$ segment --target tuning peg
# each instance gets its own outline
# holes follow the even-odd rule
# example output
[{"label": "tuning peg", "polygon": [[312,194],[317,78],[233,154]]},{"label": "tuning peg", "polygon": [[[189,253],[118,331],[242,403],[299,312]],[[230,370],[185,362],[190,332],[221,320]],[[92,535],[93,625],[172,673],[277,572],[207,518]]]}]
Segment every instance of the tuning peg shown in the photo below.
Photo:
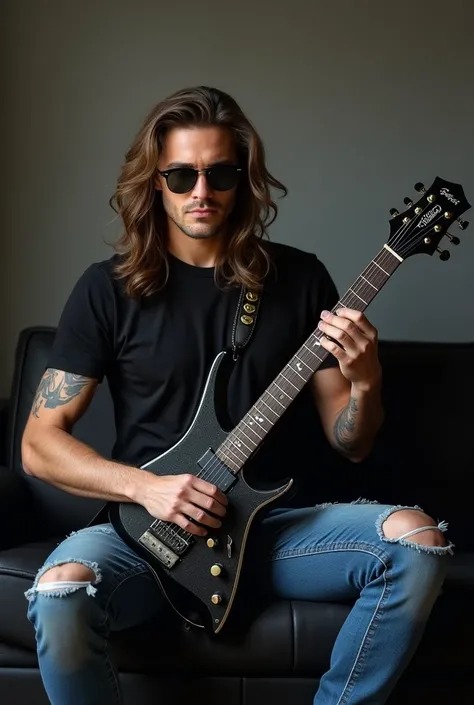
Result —
[{"label": "tuning peg", "polygon": [[414,187],[415,190],[419,192],[425,192],[425,188],[424,186],[421,182],[417,182]]},{"label": "tuning peg", "polygon": [[465,230],[468,226],[469,225],[469,221],[464,221],[459,218],[457,218],[458,223],[459,227],[461,230]]},{"label": "tuning peg", "polygon": [[395,208],[391,208],[390,211],[389,211],[392,216],[393,217],[399,215],[399,211]]},{"label": "tuning peg", "polygon": [[413,201],[408,197],[406,197],[404,198],[404,202],[407,206],[411,207],[413,205]]},{"label": "tuning peg", "polygon": [[441,261],[447,261],[450,257],[450,253],[448,250],[444,250],[442,251],[438,248],[436,248],[436,251],[440,253],[439,256]]},{"label": "tuning peg", "polygon": [[448,231],[446,234],[449,239],[453,245],[457,245],[460,244],[460,240],[459,237],[451,235]]}]

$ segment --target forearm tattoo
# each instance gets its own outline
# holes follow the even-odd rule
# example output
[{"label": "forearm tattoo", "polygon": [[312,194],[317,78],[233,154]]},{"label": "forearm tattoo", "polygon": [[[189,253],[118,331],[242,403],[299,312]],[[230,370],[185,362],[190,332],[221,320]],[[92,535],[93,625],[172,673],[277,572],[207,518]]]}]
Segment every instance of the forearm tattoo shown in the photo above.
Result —
[{"label": "forearm tattoo", "polygon": [[83,387],[89,383],[90,379],[86,377],[50,368],[48,368],[42,378],[35,395],[32,406],[31,414],[38,417],[38,413],[41,407],[54,409],[59,406],[65,405],[80,393]]},{"label": "forearm tattoo", "polygon": [[356,416],[358,411],[358,405],[356,400],[351,397],[349,403],[340,413],[336,420],[334,427],[334,436],[337,443],[343,451],[351,453],[356,450],[359,444],[359,439],[355,435]]}]

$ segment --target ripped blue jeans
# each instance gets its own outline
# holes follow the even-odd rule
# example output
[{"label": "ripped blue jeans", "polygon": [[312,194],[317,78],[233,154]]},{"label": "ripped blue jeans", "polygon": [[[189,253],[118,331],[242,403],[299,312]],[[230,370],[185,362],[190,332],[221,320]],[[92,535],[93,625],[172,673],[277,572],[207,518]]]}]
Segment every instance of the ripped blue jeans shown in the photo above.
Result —
[{"label": "ripped blue jeans", "polygon": [[[330,667],[323,675],[313,705],[383,705],[416,650],[433,606],[441,590],[452,545],[444,539],[445,522],[436,523],[414,510],[410,515],[419,517],[418,526],[397,536],[385,530],[389,518],[399,510],[412,508],[386,506],[364,500],[348,504],[328,504],[302,509],[277,509],[270,512],[261,524],[250,554],[260,586],[268,588],[270,595],[291,599],[317,601],[353,601],[353,606],[335,641]],[[144,562],[118,536],[109,524],[84,529],[69,536],[54,550],[27,592],[29,618],[35,627],[39,665],[44,685],[52,705],[117,705],[122,703],[119,679],[108,649],[108,638],[111,631],[124,629],[148,619],[162,609],[170,609]],[[37,582],[49,568],[66,563],[80,563],[90,568],[96,578],[90,582],[66,583]],[[442,540],[422,543],[415,540],[428,530]]]}]

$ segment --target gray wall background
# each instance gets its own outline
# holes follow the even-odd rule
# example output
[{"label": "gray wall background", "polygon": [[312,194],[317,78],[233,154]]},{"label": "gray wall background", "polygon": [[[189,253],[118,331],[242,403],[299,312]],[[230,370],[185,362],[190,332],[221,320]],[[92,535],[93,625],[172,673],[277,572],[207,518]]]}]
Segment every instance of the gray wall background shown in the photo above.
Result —
[{"label": "gray wall background", "polygon": [[[390,207],[403,208],[403,197],[416,195],[412,186],[420,179],[427,187],[436,175],[463,184],[468,198],[474,205],[474,54],[473,43],[474,3],[470,0],[443,1],[373,0],[240,0],[236,3],[213,0],[166,2],[155,0],[2,0],[2,186],[0,192],[2,223],[0,268],[1,294],[0,396],[8,396],[17,334],[25,325],[55,325],[72,285],[89,263],[113,254],[104,241],[115,238],[120,229],[108,204],[122,158],[143,117],[155,102],[182,86],[209,83],[233,93],[263,136],[270,168],[289,187],[289,194],[271,231],[272,238],[316,252],[328,266],[342,294],[387,240]],[[383,338],[450,341],[474,339],[473,297],[470,288],[474,258],[473,233],[468,230],[447,264],[434,257],[412,257],[404,263],[367,312]]]}]

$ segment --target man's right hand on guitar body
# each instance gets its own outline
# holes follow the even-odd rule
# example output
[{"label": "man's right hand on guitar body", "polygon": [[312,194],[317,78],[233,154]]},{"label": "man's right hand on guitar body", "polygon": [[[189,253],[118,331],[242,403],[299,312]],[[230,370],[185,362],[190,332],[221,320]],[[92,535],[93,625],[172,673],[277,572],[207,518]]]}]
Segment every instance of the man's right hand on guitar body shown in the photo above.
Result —
[{"label": "man's right hand on guitar body", "polygon": [[81,417],[89,405],[97,385],[97,380],[55,369],[48,369],[38,389],[28,424],[23,437],[22,452],[25,473],[36,476],[76,495],[87,497],[94,496],[105,501],[130,501],[139,503],[155,518],[173,522],[193,534],[200,536],[206,535],[205,529],[189,520],[189,517],[212,528],[219,528],[220,521],[207,512],[224,517],[227,498],[213,485],[190,474],[159,476],[135,467],[129,467],[104,459],[97,452],[69,434],[67,430]]},{"label": "man's right hand on guitar body", "polygon": [[190,521],[189,517],[198,522],[212,528],[217,528],[221,527],[221,521],[211,514],[223,517],[226,512],[227,498],[216,486],[191,474],[185,474],[166,476],[158,476],[145,471],[143,481],[138,483],[135,500],[145,508],[150,514],[156,518],[175,523],[185,530],[195,535],[202,536],[207,534],[206,529]]}]

